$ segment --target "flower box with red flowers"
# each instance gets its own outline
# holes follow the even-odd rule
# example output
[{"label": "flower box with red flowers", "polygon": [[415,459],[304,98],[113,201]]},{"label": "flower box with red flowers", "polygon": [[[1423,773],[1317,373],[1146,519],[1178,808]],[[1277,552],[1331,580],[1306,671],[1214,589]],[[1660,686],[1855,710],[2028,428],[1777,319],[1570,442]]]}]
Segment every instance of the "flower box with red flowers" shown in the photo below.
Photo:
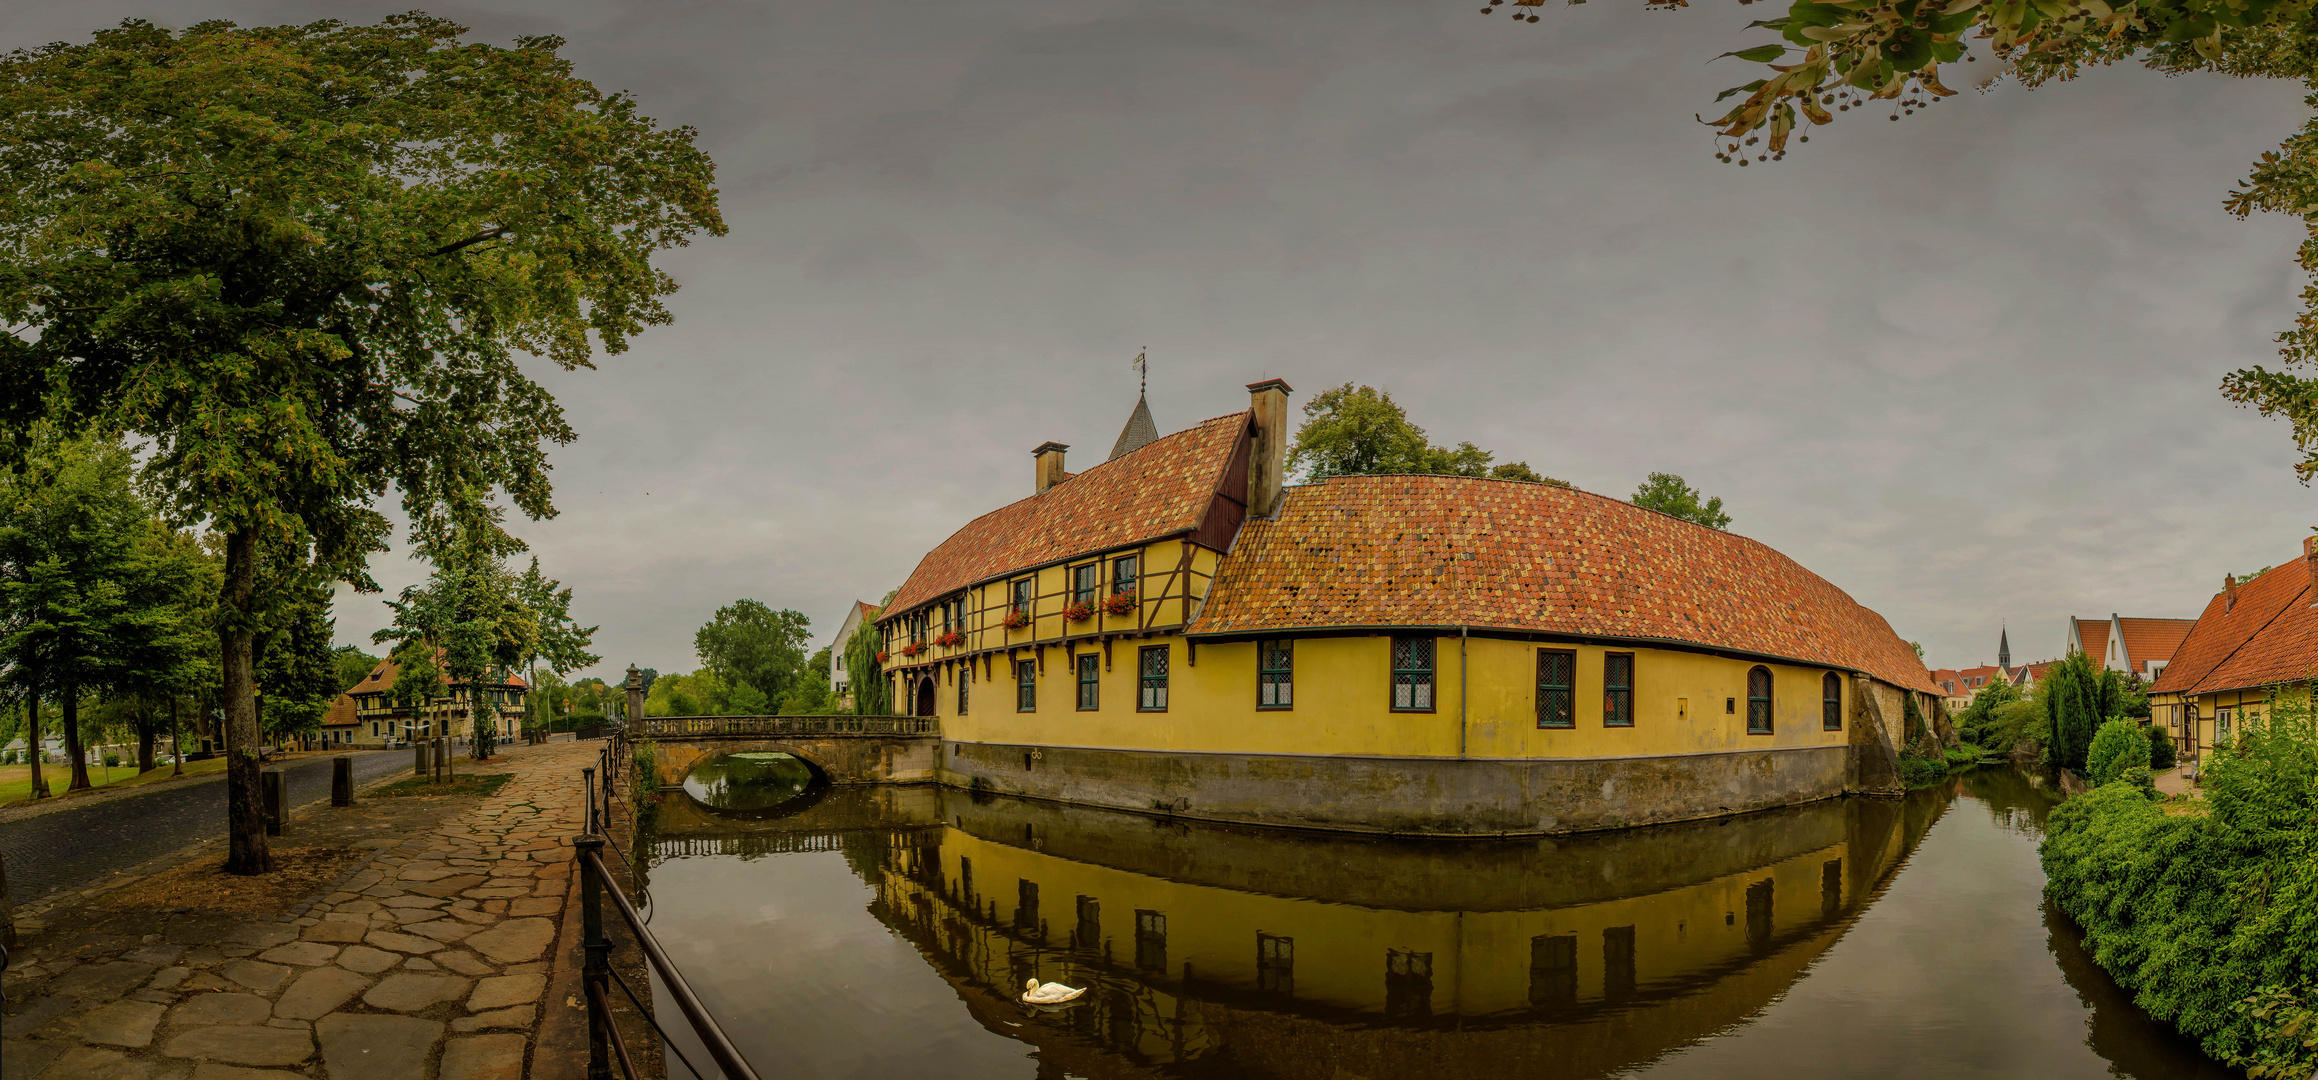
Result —
[{"label": "flower box with red flowers", "polygon": [[885,651],[881,651],[875,654],[875,660],[881,665],[889,662],[892,653]]},{"label": "flower box with red flowers", "polygon": [[1091,602],[1081,601],[1072,604],[1064,610],[1063,614],[1066,620],[1074,623],[1087,621],[1094,615],[1096,609]]},{"label": "flower box with red flowers", "polygon": [[1009,629],[1019,629],[1030,625],[1030,619],[1027,613],[1019,608],[1009,609],[1004,619],[1003,625]]},{"label": "flower box with red flowers", "polygon": [[902,655],[906,657],[914,657],[920,655],[927,649],[923,643],[913,641],[905,646],[900,650]]},{"label": "flower box with red flowers", "polygon": [[963,645],[966,639],[962,632],[953,630],[940,635],[934,640],[934,644],[946,647],[953,647]]},{"label": "flower box with red flowers", "polygon": [[1137,595],[1132,589],[1112,593],[1103,603],[1104,610],[1112,616],[1124,616],[1133,613],[1137,606]]}]

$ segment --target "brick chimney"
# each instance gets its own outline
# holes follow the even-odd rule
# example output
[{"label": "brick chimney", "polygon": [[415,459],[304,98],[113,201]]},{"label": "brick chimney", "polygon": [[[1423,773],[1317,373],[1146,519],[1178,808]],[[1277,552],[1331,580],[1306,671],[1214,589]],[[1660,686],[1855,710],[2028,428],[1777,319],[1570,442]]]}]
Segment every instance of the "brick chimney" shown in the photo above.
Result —
[{"label": "brick chimney", "polygon": [[2225,614],[2234,609],[2237,598],[2237,583],[2234,575],[2225,574],[2223,594],[2224,593]]},{"label": "brick chimney", "polygon": [[1050,441],[1042,444],[1033,450],[1035,465],[1035,494],[1042,494],[1066,478],[1064,463],[1068,445]]},{"label": "brick chimney", "polygon": [[1274,378],[1248,385],[1254,424],[1253,442],[1249,459],[1248,496],[1248,513],[1251,518],[1268,518],[1276,513],[1284,482],[1284,469],[1288,438],[1287,404],[1292,388],[1283,380]]},{"label": "brick chimney", "polygon": [[2312,589],[2313,606],[2318,606],[2318,535],[2312,535],[2304,538],[2304,560],[2309,584]]}]

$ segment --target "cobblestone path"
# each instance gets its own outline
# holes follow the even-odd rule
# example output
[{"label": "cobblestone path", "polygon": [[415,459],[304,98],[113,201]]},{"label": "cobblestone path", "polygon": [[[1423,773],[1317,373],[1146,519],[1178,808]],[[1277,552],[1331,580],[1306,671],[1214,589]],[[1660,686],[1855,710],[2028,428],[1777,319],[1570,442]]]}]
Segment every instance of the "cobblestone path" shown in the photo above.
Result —
[{"label": "cobblestone path", "polygon": [[[201,839],[225,834],[226,786],[221,778],[188,784],[175,784],[12,822],[0,828],[0,854],[5,854],[10,894],[20,906],[65,889],[80,888]],[[328,797],[331,763],[325,758],[285,765],[285,797],[293,808]],[[356,785],[411,767],[409,751],[381,751],[353,755]]]},{"label": "cobblestone path", "polygon": [[[180,915],[140,918],[76,916],[70,904],[18,925],[34,927],[8,973],[3,1072],[9,1080],[296,1080],[517,1080],[526,1075],[543,1005],[559,1004],[549,994],[583,806],[578,771],[595,760],[596,742],[531,747],[479,768],[515,776],[500,792],[426,826],[358,842],[378,854],[292,919]],[[369,813],[378,832],[399,829],[384,806]]]}]

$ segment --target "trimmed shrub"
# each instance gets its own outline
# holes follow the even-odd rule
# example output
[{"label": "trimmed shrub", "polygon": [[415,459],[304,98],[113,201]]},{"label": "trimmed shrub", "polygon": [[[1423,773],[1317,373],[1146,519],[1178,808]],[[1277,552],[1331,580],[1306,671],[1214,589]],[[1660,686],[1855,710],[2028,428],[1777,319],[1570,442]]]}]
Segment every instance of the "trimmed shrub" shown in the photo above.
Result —
[{"label": "trimmed shrub", "polygon": [[108,752],[103,755],[103,764],[107,767],[119,767],[121,761],[121,757],[118,753],[112,752]]},{"label": "trimmed shrub", "polygon": [[2100,726],[2086,753],[2086,769],[2095,785],[2104,785],[2122,778],[2126,770],[2137,767],[2146,769],[2150,765],[2151,750],[2145,730],[2137,722],[2123,719],[2113,719]]},{"label": "trimmed shrub", "polygon": [[1909,788],[1928,786],[1945,778],[1950,768],[1946,759],[1921,756],[1913,753],[1903,753],[1899,759],[1899,770],[1902,781]]},{"label": "trimmed shrub", "polygon": [[2176,746],[2165,728],[2153,725],[2148,729],[2150,737],[2150,768],[2159,770],[2175,767],[2178,763]]}]

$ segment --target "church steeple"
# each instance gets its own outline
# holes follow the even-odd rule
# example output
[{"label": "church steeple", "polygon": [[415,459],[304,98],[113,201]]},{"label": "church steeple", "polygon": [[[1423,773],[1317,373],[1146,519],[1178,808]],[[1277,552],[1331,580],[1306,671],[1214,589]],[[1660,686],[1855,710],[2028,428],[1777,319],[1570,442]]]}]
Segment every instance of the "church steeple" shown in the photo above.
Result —
[{"label": "church steeple", "polygon": [[1131,363],[1143,376],[1137,402],[1107,460],[1114,460],[1142,447],[1157,439],[1158,434],[1147,404],[1147,353],[1140,353]]},{"label": "church steeple", "polygon": [[2008,639],[2008,629],[2000,630],[2000,640],[1998,658],[1998,666],[2009,673],[2011,668]]}]

